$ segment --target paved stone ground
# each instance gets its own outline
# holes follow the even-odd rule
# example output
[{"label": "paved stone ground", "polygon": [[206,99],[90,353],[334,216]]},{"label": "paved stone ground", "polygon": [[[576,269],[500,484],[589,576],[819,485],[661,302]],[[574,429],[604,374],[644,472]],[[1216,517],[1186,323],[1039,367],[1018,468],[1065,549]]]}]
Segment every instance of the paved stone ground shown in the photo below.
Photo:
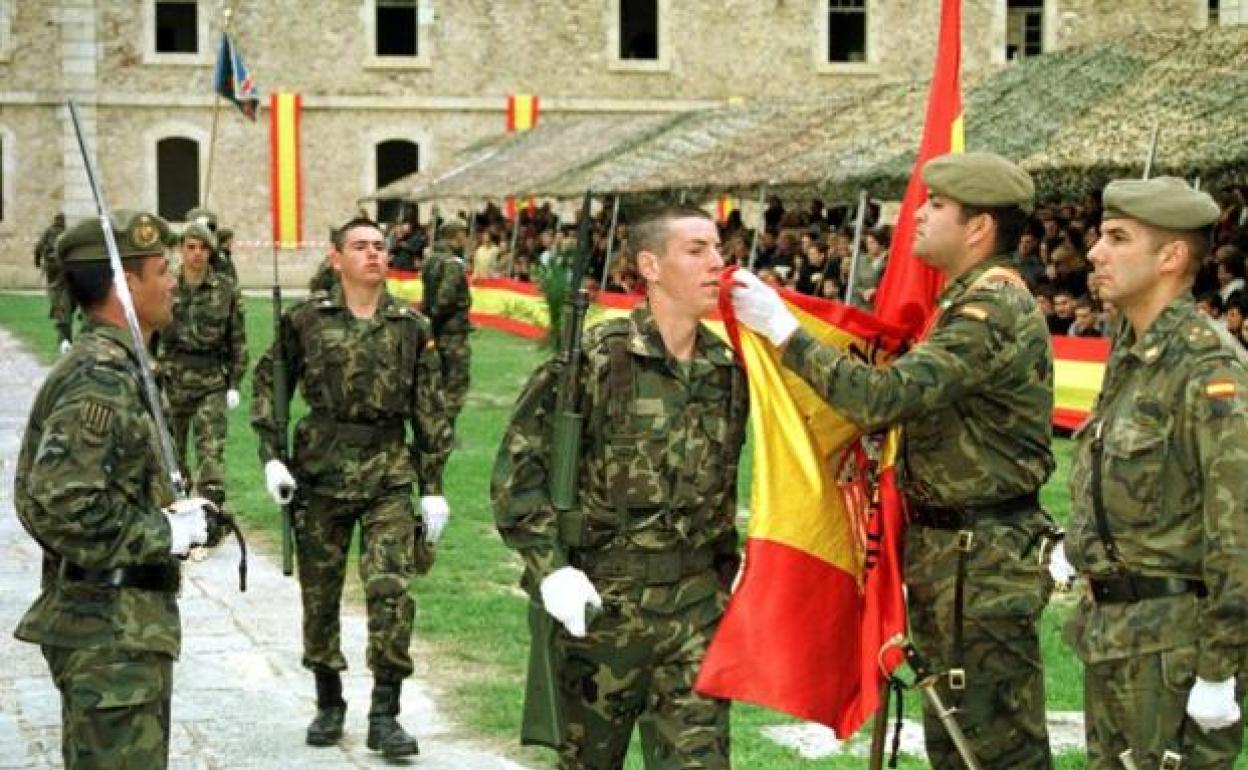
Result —
[{"label": "paved stone ground", "polygon": [[[237,553],[231,540],[202,562],[188,562],[181,600],[184,644],[182,657],[175,666],[171,766],[177,770],[378,767],[388,764],[363,746],[370,682],[363,661],[366,626],[361,607],[348,605],[343,618],[343,645],[353,667],[344,683],[349,704],[346,736],[339,747],[313,749],[304,745],[304,730],[314,711],[311,675],[300,667],[300,602],[295,579],[282,577],[279,567],[263,555],[251,553],[248,592],[240,594],[237,588]],[[10,634],[38,589],[40,551],[18,524],[13,508],[13,476],[21,435],[34,394],[46,371],[4,329],[0,331],[0,770],[43,770],[60,767],[60,703],[37,647],[16,641]],[[476,746],[440,713],[420,672],[404,688],[401,721],[420,738],[422,754],[406,765],[431,770],[524,770],[518,765]]]}]

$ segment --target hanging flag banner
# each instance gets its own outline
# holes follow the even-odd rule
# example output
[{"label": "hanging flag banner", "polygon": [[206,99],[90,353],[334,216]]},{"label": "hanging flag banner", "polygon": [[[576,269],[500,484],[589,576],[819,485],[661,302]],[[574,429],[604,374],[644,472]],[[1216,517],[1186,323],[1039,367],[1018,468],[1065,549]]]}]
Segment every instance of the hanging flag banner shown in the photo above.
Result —
[{"label": "hanging flag banner", "polygon": [[270,160],[271,168],[270,181],[273,233],[273,239],[279,248],[297,248],[297,244],[302,241],[302,203],[300,161],[300,136],[301,98],[299,94],[287,93],[273,93],[270,99]]}]

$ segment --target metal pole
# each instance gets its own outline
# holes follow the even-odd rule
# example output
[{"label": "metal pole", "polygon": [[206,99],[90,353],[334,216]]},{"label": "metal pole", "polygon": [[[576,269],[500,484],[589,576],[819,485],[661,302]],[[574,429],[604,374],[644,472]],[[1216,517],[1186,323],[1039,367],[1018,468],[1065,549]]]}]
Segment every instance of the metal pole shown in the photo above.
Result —
[{"label": "metal pole", "polygon": [[614,250],[614,241],[618,219],[620,204],[620,196],[617,194],[614,198],[611,221],[609,229],[606,251],[600,284],[600,287],[604,290],[606,289],[609,272],[609,268]]},{"label": "metal pole", "polygon": [[[217,130],[222,99],[220,93],[216,91],[215,95],[213,115],[211,127],[204,189],[202,199],[202,207],[208,210],[210,196],[212,175],[215,157],[215,147],[217,135]],[[223,10],[224,22],[222,32],[223,37],[227,34],[232,18],[232,9],[228,6]],[[232,62],[228,63],[232,66]]]},{"label": "metal pole", "polygon": [[520,211],[518,202],[515,206],[515,215],[513,221],[513,228],[511,236],[510,258],[511,262],[508,277],[515,278],[516,273],[517,251],[520,226]]},{"label": "metal pole", "polygon": [[1160,127],[1159,121],[1155,120],[1152,129],[1150,143],[1142,176],[1142,178],[1146,180],[1150,178],[1153,166],[1155,161]]},{"label": "metal pole", "polygon": [[759,209],[758,222],[752,238],[748,261],[748,270],[753,271],[756,263],[758,248],[758,242],[760,234],[765,227],[765,201],[767,185],[760,186],[759,197]]},{"label": "metal pole", "polygon": [[852,304],[852,295],[857,277],[858,263],[861,249],[862,235],[865,222],[865,214],[867,202],[867,192],[864,188],[860,193],[856,218],[854,237],[852,247],[850,269],[845,290],[845,304]]}]

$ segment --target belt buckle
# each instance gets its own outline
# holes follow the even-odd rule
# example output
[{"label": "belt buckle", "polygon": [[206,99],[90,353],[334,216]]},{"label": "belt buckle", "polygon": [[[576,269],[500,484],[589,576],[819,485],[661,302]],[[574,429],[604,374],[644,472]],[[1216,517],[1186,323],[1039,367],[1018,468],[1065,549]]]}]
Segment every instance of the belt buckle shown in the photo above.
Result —
[{"label": "belt buckle", "polygon": [[1163,754],[1160,765],[1160,770],[1179,770],[1182,764],[1182,756],[1178,753],[1167,749]]},{"label": "belt buckle", "polygon": [[974,541],[974,534],[973,530],[962,529],[957,532],[957,549],[965,554],[970,552]]},{"label": "belt buckle", "polygon": [[948,681],[950,690],[960,691],[965,689],[966,685],[966,676],[965,669],[961,668],[953,668],[948,671]]}]

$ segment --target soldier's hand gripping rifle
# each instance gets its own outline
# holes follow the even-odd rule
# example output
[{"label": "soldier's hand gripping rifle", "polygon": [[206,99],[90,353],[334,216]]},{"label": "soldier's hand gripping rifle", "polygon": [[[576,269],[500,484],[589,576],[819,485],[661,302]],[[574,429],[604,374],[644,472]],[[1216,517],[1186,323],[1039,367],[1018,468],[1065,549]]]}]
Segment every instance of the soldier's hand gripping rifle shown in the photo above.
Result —
[{"label": "soldier's hand gripping rifle", "polygon": [[[178,462],[170,432],[163,411],[161,395],[154,377],[146,340],[140,328],[113,231],[111,215],[105,203],[86,144],[77,107],[73,100],[68,100],[67,106],[88,180],[91,188],[107,251],[113,280],[138,362],[144,395],[155,425],[161,458],[175,496],[178,500],[187,499],[187,486]],[[245,541],[235,519],[223,511],[217,511],[234,534],[240,549],[239,579],[240,591],[246,591],[247,558]]]},{"label": "soldier's hand gripping rifle", "polygon": [[[586,191],[578,231],[577,252],[571,266],[563,314],[561,346],[556,358],[557,400],[551,431],[549,494],[558,519],[560,545],[574,547],[580,544],[583,531],[583,515],[576,508],[576,489],[584,415],[579,410],[578,389],[582,359],[582,333],[590,297],[583,284],[591,252],[590,192]],[[531,639],[522,722],[521,743],[561,748],[564,740],[565,721],[560,699],[554,647],[558,623],[535,598],[530,605],[529,619]]]}]

